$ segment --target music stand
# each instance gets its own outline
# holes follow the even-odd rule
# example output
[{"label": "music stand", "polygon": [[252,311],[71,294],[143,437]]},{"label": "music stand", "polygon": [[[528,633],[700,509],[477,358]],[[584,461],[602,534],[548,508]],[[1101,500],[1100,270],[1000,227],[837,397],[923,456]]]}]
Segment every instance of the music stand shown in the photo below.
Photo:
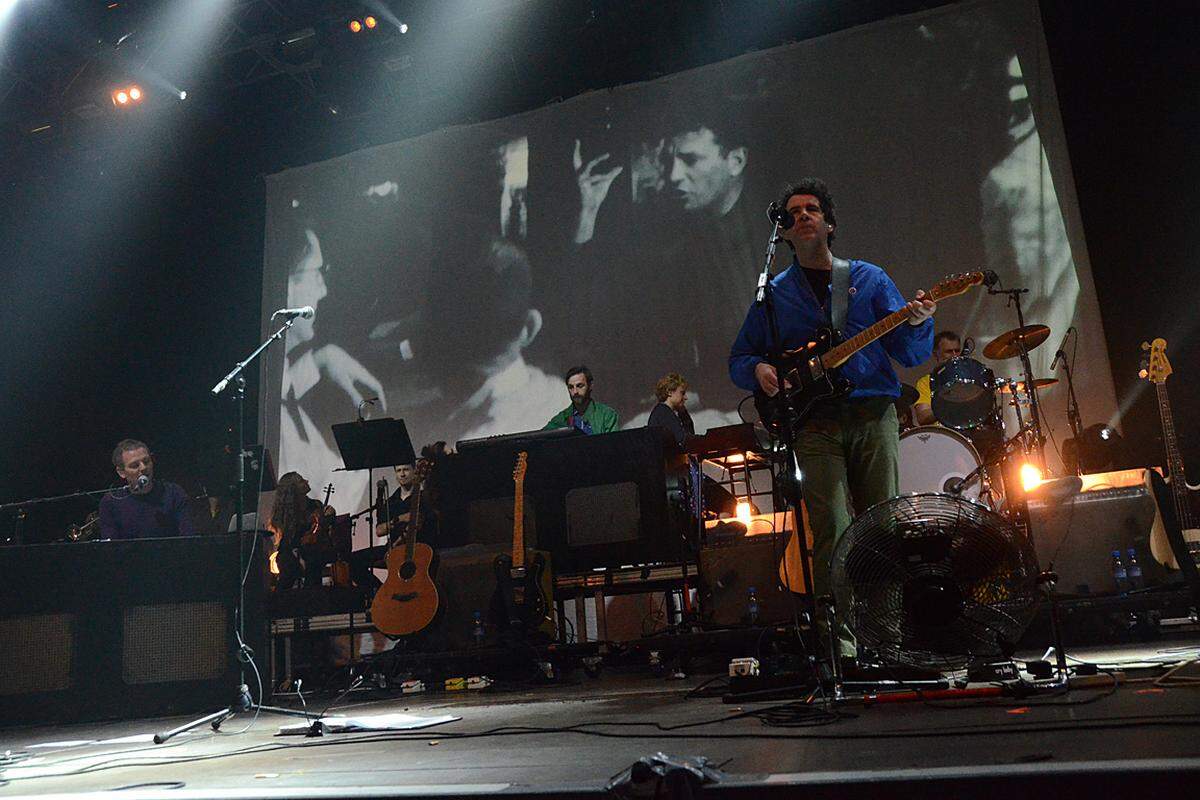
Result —
[{"label": "music stand", "polygon": [[[369,470],[369,486],[373,486],[373,468],[415,463],[415,453],[403,419],[383,418],[371,420],[360,419],[352,422],[335,424],[331,427],[344,465],[342,471]],[[371,514],[369,530],[369,546],[374,548],[374,534],[376,514]]]}]

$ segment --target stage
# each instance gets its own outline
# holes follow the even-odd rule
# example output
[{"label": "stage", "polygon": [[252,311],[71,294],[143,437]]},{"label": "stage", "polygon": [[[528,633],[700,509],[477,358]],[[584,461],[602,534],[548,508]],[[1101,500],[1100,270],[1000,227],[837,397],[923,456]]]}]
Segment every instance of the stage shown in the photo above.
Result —
[{"label": "stage", "polygon": [[[267,713],[234,716],[215,735],[207,726],[162,745],[151,744],[149,737],[188,718],[133,720],[103,724],[7,729],[0,736],[0,749],[7,752],[5,795],[122,791],[122,796],[250,797],[537,796],[567,797],[601,795],[607,782],[642,757],[656,753],[703,756],[727,776],[703,792],[733,796],[898,796],[1021,797],[1045,790],[1057,797],[1156,793],[1161,796],[1189,794],[1200,771],[1200,749],[1193,731],[1200,722],[1200,692],[1184,682],[1196,669],[1188,666],[1156,684],[1164,669],[1146,666],[1196,656],[1198,641],[1194,639],[1073,652],[1071,658],[1124,666],[1116,690],[1104,674],[1090,687],[1023,698],[892,703],[845,702],[824,712],[819,702],[787,701],[729,704],[716,697],[688,697],[712,675],[654,678],[643,672],[568,675],[560,684],[519,689],[384,697],[376,691],[352,693],[335,712],[354,716],[402,712],[426,716],[450,714],[462,719],[414,732],[330,733],[318,738],[276,735],[280,725],[296,721]],[[309,710],[318,715],[334,698],[309,699]]]}]

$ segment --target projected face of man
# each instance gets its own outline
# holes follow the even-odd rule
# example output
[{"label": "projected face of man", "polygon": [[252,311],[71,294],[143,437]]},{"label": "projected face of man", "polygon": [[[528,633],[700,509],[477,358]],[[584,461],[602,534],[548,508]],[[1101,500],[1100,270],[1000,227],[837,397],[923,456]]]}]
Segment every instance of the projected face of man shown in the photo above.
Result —
[{"label": "projected face of man", "polygon": [[[293,308],[308,306],[317,307],[328,292],[323,273],[324,263],[320,243],[315,233],[310,229],[306,229],[304,233],[308,243],[300,259],[288,277],[287,306]],[[311,340],[314,334],[312,319],[297,318],[286,336],[289,349],[297,344]]]},{"label": "projected face of man", "polygon": [[[153,460],[147,449],[143,447],[122,451],[122,465],[116,468],[117,475],[125,481],[131,493],[138,494],[148,493],[153,487]],[[138,487],[137,482],[144,475],[151,479],[142,487]]]},{"label": "projected face of man", "polygon": [[703,211],[719,216],[727,214],[741,194],[747,155],[745,147],[738,147],[727,151],[719,144],[713,131],[705,127],[699,129],[679,134],[673,138],[670,150],[671,167],[669,178],[673,195],[687,212]]},{"label": "projected face of man", "polygon": [[575,373],[568,377],[567,382],[567,386],[572,404],[576,411],[581,412],[585,411],[591,399],[591,385],[584,373]]}]

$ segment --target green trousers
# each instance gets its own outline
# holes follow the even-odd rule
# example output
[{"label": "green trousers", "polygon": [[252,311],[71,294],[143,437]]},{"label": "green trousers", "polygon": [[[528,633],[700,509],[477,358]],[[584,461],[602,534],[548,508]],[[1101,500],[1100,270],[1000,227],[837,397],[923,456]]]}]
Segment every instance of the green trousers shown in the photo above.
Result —
[{"label": "green trousers", "polygon": [[[819,407],[806,422],[796,438],[795,449],[801,473],[802,491],[813,535],[814,588],[817,597],[830,593],[830,561],[837,542],[851,522],[852,515],[897,495],[899,490],[899,430],[897,414],[891,397],[847,399]],[[838,636],[841,655],[854,656],[855,644],[848,631],[842,629]],[[826,630],[823,619],[818,621],[822,632]]]}]

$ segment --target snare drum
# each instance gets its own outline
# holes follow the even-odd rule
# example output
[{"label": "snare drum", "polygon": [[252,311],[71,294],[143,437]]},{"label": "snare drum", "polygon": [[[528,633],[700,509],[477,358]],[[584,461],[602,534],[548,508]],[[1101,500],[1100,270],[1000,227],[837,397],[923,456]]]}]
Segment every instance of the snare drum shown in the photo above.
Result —
[{"label": "snare drum", "polygon": [[994,372],[982,363],[967,357],[957,357],[942,364],[932,372],[930,378],[932,412],[939,422],[948,427],[963,431],[970,430],[986,423],[995,417],[998,408]]},{"label": "snare drum", "polygon": [[[899,489],[902,494],[935,492],[940,493],[952,493],[958,482],[976,470],[981,463],[978,453],[967,437],[953,430],[939,426],[921,426],[909,430],[900,435],[899,452]],[[974,474],[971,484],[961,492],[965,498],[991,506],[989,493],[986,489],[986,476],[982,470]]]}]

